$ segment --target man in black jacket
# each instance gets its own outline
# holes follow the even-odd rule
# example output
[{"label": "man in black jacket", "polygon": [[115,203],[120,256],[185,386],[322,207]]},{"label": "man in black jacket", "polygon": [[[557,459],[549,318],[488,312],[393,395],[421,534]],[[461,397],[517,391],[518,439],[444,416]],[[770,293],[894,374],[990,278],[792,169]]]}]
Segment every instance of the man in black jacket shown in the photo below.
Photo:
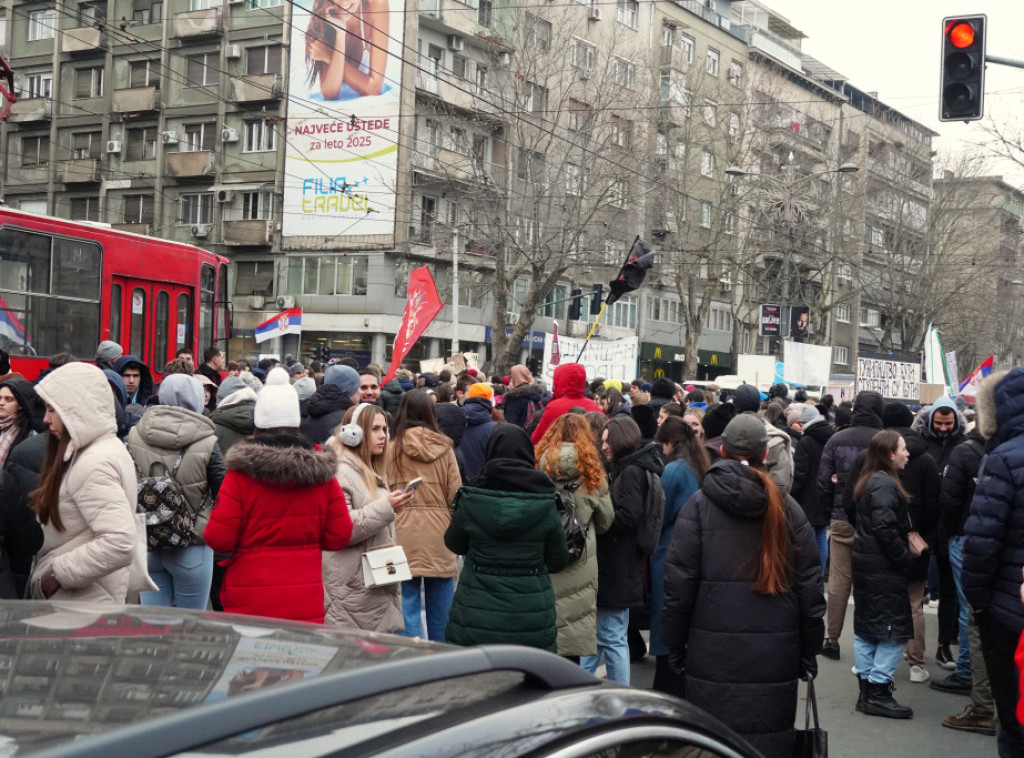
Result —
[{"label": "man in black jacket", "polygon": [[327,368],[324,377],[324,382],[308,400],[305,407],[306,416],[301,421],[300,430],[307,439],[315,444],[322,444],[328,439],[333,431],[342,421],[346,412],[358,402],[360,391],[360,377],[356,370],[346,365],[334,365]]},{"label": "man in black jacket", "polygon": [[828,565],[828,539],[827,534],[830,515],[830,510],[819,497],[816,484],[824,447],[833,434],[832,428],[814,406],[805,405],[797,406],[799,414],[797,420],[801,434],[794,451],[794,481],[790,494],[800,505],[814,530],[821,560],[823,576]]}]

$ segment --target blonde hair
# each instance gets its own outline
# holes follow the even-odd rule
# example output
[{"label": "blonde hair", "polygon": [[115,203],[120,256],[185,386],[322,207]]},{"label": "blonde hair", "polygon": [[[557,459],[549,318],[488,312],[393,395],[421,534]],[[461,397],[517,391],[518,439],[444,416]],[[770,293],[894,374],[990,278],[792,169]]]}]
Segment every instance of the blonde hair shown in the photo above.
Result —
[{"label": "blonde hair", "polygon": [[363,404],[357,404],[346,412],[341,424],[332,431],[328,444],[338,450],[349,450],[359,462],[365,486],[372,497],[376,491],[378,484],[378,478],[384,481],[384,489],[390,489],[383,472],[386,449],[382,453],[374,455],[370,453],[368,444],[374,421],[377,415],[385,416],[384,411],[378,406],[366,404],[368,409],[360,414],[356,422],[363,432],[362,442],[356,447],[349,447],[340,442],[338,434],[341,427],[350,423],[356,411]]}]

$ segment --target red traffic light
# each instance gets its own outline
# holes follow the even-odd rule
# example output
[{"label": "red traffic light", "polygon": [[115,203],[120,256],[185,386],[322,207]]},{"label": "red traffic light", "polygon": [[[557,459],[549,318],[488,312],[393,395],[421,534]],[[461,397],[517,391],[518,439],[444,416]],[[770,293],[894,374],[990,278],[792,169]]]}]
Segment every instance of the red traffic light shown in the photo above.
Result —
[{"label": "red traffic light", "polygon": [[975,38],[975,30],[972,24],[963,21],[950,23],[947,27],[947,36],[951,44],[958,49],[963,49],[969,47],[974,44]]}]

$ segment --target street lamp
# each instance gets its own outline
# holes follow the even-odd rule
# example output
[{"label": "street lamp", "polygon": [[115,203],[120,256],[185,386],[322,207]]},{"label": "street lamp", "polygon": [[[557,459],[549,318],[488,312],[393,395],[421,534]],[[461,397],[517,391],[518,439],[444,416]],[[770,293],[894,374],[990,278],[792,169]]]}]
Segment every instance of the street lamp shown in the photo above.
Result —
[{"label": "street lamp", "polygon": [[[774,222],[783,226],[786,233],[786,245],[783,252],[783,263],[780,311],[786,328],[791,328],[790,287],[790,275],[791,261],[794,244],[794,226],[803,222],[805,215],[795,191],[808,181],[832,173],[849,174],[859,172],[857,164],[846,162],[834,169],[827,169],[796,178],[781,179],[758,172],[752,172],[735,165],[726,168],[724,172],[728,177],[756,177],[771,184],[780,191],[778,198],[771,201],[770,210],[762,208],[762,212]],[[793,168],[792,163],[788,163],[782,169],[789,178]]]}]

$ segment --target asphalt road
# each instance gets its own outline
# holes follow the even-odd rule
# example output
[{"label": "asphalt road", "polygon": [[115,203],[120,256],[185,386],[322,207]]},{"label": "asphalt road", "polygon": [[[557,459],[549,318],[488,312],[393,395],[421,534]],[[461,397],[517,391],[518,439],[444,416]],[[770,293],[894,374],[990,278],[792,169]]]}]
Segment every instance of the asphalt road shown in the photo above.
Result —
[{"label": "asphalt road", "polygon": [[[941,716],[958,713],[969,701],[967,697],[940,692],[929,687],[927,683],[914,684],[909,682],[909,670],[904,662],[897,671],[895,697],[902,704],[914,708],[914,718],[906,721],[866,716],[854,710],[858,694],[858,683],[850,671],[853,664],[852,604],[851,604],[841,640],[841,660],[834,661],[819,656],[819,674],[816,685],[821,726],[829,732],[829,758],[909,758],[980,757],[997,755],[996,740],[992,737],[957,731],[942,727]],[[927,668],[933,678],[941,678],[951,673],[934,663],[937,628],[935,610],[926,608],[926,627]],[[654,674],[654,660],[649,657],[632,667],[632,685],[639,687],[650,687]],[[802,726],[804,689],[801,685],[801,700],[798,706],[798,725]]]}]

